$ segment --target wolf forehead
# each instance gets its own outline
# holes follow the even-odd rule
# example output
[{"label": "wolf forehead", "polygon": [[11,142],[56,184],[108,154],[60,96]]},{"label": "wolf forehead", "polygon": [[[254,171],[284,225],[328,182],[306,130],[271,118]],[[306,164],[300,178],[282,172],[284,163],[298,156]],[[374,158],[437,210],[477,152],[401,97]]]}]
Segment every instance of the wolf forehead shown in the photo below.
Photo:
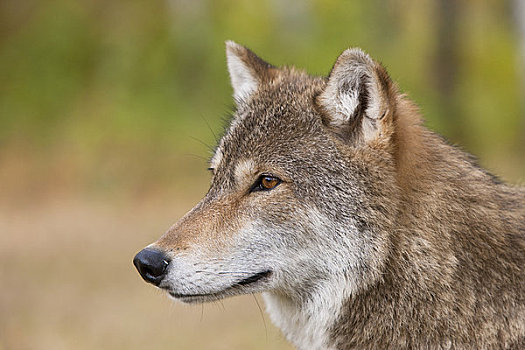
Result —
[{"label": "wolf forehead", "polygon": [[[237,164],[238,160],[252,159],[269,165],[282,162],[289,152],[294,152],[294,157],[300,157],[302,153],[307,153],[306,140],[321,136],[322,126],[322,121],[316,106],[315,100],[326,84],[325,78],[311,76],[294,68],[285,67],[275,71],[274,75],[267,81],[261,83],[249,98],[238,101],[230,123],[220,141],[210,162],[210,166],[218,170],[221,166]],[[304,142],[306,147],[300,147]]]}]

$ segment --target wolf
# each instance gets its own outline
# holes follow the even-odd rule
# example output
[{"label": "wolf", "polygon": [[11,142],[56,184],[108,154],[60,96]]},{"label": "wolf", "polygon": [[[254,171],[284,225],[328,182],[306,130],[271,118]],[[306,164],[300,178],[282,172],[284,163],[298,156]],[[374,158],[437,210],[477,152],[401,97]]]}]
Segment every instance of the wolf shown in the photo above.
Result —
[{"label": "wolf", "polygon": [[241,294],[262,293],[270,318],[298,349],[447,349],[466,348],[489,349],[525,349],[525,188],[505,184],[477,165],[472,156],[449,144],[424,126],[417,108],[397,87],[383,66],[359,49],[347,49],[338,57],[328,77],[311,76],[297,68],[271,66],[248,49],[231,41],[226,43],[227,62],[236,107],[233,116],[210,161],[211,186],[203,199],[154,243],[137,253],[133,262],[144,279],[183,303],[201,303]]}]

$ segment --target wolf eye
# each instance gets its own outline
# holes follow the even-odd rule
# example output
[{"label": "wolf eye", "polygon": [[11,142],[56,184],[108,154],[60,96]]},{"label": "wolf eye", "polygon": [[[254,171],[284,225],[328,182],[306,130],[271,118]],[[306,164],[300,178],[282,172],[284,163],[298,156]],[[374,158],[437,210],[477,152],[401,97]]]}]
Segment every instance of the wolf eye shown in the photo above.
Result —
[{"label": "wolf eye", "polygon": [[272,189],[277,186],[280,182],[280,179],[274,177],[266,176],[261,179],[261,184],[263,188],[267,190]]},{"label": "wolf eye", "polygon": [[274,188],[282,182],[279,178],[269,175],[261,175],[251,188],[251,192],[258,191],[266,191],[270,190]]}]

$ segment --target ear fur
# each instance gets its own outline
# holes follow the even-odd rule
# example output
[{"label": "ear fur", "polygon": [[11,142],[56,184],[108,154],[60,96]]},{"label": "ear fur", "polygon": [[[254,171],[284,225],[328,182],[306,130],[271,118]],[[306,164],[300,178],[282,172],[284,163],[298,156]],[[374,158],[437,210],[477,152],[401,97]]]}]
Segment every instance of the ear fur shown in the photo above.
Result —
[{"label": "ear fur", "polygon": [[257,89],[260,84],[271,77],[274,67],[269,64],[260,58],[248,49],[232,41],[226,41],[226,50],[227,64],[233,90],[233,96],[237,104],[247,100]]},{"label": "ear fur", "polygon": [[331,71],[324,91],[317,97],[316,102],[323,113],[323,122],[330,128],[348,142],[355,144],[366,143],[376,138],[381,133],[382,120],[391,116],[393,109],[390,99],[390,91],[393,85],[385,69],[361,50],[353,48],[345,50],[338,58]]}]

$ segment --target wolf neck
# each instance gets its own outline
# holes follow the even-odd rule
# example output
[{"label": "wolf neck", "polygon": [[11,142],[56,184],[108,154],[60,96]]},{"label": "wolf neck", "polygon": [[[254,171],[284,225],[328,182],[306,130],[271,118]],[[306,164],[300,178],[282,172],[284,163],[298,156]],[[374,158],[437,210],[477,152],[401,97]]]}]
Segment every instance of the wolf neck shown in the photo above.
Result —
[{"label": "wolf neck", "polygon": [[[471,321],[466,316],[456,317],[456,324],[449,319],[455,314],[454,307],[459,305],[466,310],[475,310],[476,299],[466,297],[474,292],[455,280],[458,273],[465,273],[464,280],[468,279],[470,272],[459,272],[462,246],[469,244],[471,227],[481,227],[482,214],[497,208],[483,207],[483,203],[493,203],[494,185],[490,176],[473,166],[466,155],[450,146],[421,126],[419,117],[409,102],[402,102],[407,115],[397,126],[396,180],[401,193],[398,211],[390,214],[396,218],[395,229],[390,231],[391,249],[380,278],[366,287],[355,291],[344,276],[336,276],[326,281],[308,301],[299,302],[291,296],[269,292],[264,297],[271,319],[292,343],[300,349],[379,348],[391,344],[392,348],[421,347],[430,344],[440,347],[450,347],[449,339],[468,339],[463,326]],[[473,193],[483,200],[479,207],[470,207],[470,212],[463,211],[469,204],[459,202]],[[484,266],[479,265],[479,278],[472,277],[469,281],[473,284],[480,282]],[[510,216],[502,219],[501,225],[511,220]],[[479,193],[477,186],[484,186],[484,194]],[[472,235],[486,235],[482,231]],[[432,220],[420,220],[430,216]]]},{"label": "wolf neck", "polygon": [[271,292],[263,293],[267,311],[273,323],[279,327],[288,340],[301,350],[332,349],[336,349],[331,347],[330,334],[331,329],[339,317],[343,306],[351,293],[350,287],[341,281],[347,280],[342,276],[334,276],[333,280],[325,282],[324,286],[320,286],[316,294],[307,300],[298,300],[287,295]]}]

